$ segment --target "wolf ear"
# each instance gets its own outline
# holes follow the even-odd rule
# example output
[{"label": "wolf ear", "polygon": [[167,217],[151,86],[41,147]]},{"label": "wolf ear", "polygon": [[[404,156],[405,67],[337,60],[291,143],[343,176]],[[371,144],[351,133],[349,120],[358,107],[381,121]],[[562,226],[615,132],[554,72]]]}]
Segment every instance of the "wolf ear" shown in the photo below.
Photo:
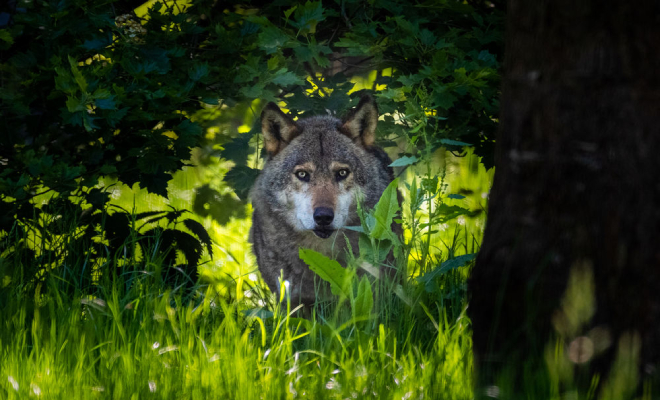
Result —
[{"label": "wolf ear", "polygon": [[288,116],[284,114],[276,104],[271,102],[266,105],[261,114],[261,118],[262,132],[264,139],[266,149],[271,156],[274,156],[287,146],[289,142],[299,135],[300,130],[297,124]]},{"label": "wolf ear", "polygon": [[368,95],[364,95],[361,99],[357,107],[351,110],[345,118],[340,129],[341,132],[358,143],[362,143],[363,146],[371,146],[375,141],[376,136],[375,132],[378,119],[378,111],[377,106],[372,96]]}]

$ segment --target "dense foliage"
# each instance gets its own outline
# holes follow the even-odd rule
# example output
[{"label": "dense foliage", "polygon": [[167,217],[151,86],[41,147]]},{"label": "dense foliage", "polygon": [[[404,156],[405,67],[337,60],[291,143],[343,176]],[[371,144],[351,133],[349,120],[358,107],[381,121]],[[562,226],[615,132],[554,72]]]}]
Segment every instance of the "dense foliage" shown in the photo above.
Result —
[{"label": "dense foliage", "polygon": [[[190,160],[190,149],[205,143],[203,110],[222,111],[257,99],[281,102],[292,114],[340,112],[350,107],[355,94],[355,77],[376,74],[373,85],[384,120],[379,125],[383,145],[399,144],[401,159],[398,165],[410,164],[441,145],[457,150],[470,143],[489,166],[497,111],[498,68],[501,50],[502,9],[491,2],[464,2],[445,0],[412,3],[402,0],[374,1],[372,5],[361,1],[315,2],[227,2],[207,1],[155,3],[144,16],[137,17],[124,1],[65,0],[56,2],[7,3],[0,21],[0,107],[2,114],[0,142],[0,231],[36,229],[29,223],[42,214],[39,230],[42,240],[84,226],[85,230],[74,238],[84,245],[99,237],[107,239],[111,254],[124,248],[130,232],[114,237],[103,229],[110,196],[99,180],[112,179],[167,197],[167,181]],[[257,127],[243,134],[224,130],[210,139],[223,148],[216,154],[236,164],[224,179],[243,201],[258,170],[247,165],[248,155],[260,150]],[[171,242],[181,248],[196,240],[200,252],[205,239],[198,226]],[[47,216],[64,214],[77,217],[65,224]]]}]

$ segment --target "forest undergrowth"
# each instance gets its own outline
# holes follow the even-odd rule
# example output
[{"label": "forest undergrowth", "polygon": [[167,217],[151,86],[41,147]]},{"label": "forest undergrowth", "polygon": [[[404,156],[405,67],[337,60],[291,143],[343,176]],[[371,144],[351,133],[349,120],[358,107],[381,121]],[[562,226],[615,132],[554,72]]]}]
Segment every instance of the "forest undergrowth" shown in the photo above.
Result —
[{"label": "forest undergrowth", "polygon": [[[246,295],[237,299],[203,278],[195,282],[182,270],[165,265],[165,259],[134,236],[124,243],[130,250],[93,258],[71,246],[64,236],[57,242],[66,256],[64,263],[42,257],[33,258],[43,243],[35,232],[18,228],[1,238],[6,249],[19,242],[30,241],[35,248],[28,254],[15,251],[0,259],[0,304],[0,397],[4,399],[43,398],[62,399],[217,398],[256,399],[294,398],[465,399],[472,398],[472,362],[470,325],[465,315],[468,268],[481,238],[468,208],[457,206],[466,196],[449,193],[442,173],[401,180],[398,188],[406,198],[401,209],[377,207],[364,211],[364,221],[383,211],[403,223],[406,233],[402,239],[375,235],[366,223],[360,257],[350,262],[340,297],[316,306],[307,319],[287,302],[287,293],[271,294],[260,281],[240,280]],[[389,248],[394,251],[402,279],[392,284],[357,272],[381,261]],[[305,259],[323,270],[328,258]],[[99,254],[107,250],[102,239],[93,246]],[[21,273],[27,268],[44,270],[36,276]],[[156,235],[148,245],[158,247],[160,238]],[[163,276],[174,273],[179,278],[164,280]],[[75,216],[62,215],[58,218],[74,220]],[[86,270],[93,279],[81,279]]]}]

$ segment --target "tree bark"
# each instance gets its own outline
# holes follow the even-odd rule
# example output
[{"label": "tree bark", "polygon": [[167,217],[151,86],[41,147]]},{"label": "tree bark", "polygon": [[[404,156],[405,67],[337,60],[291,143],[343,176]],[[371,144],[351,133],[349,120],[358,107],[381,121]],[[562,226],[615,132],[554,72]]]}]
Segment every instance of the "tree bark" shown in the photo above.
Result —
[{"label": "tree bark", "polygon": [[473,324],[473,339],[477,380],[477,399],[506,370],[515,397],[528,390],[529,378],[559,368],[575,376],[571,384],[590,383],[594,373],[599,373],[599,393],[608,393],[615,373],[626,370],[632,383],[622,393],[629,393],[641,379],[652,378],[657,382],[660,351],[660,177],[660,22],[660,4],[656,1],[545,1],[509,0],[507,10],[507,30],[501,108],[501,123],[496,152],[496,172],[490,196],[488,220],[482,245],[469,285],[471,298],[468,312]]}]

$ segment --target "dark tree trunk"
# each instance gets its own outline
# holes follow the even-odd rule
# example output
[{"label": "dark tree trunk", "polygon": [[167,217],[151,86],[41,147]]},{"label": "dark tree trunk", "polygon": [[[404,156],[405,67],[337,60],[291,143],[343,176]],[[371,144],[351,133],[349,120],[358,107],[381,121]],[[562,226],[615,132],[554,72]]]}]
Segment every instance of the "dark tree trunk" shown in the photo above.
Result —
[{"label": "dark tree trunk", "polygon": [[489,215],[483,243],[469,284],[471,299],[468,311],[473,323],[475,361],[478,386],[493,385],[498,374],[506,369],[516,397],[529,382],[530,377],[547,367],[546,360],[566,357],[561,369],[588,383],[595,372],[600,374],[599,391],[611,390],[611,365],[630,374],[634,386],[637,379],[656,378],[660,349],[660,115],[660,4],[655,1],[598,1],[594,0],[550,1],[510,0],[507,9],[507,30],[500,133],[497,144],[495,180],[490,194]]}]

